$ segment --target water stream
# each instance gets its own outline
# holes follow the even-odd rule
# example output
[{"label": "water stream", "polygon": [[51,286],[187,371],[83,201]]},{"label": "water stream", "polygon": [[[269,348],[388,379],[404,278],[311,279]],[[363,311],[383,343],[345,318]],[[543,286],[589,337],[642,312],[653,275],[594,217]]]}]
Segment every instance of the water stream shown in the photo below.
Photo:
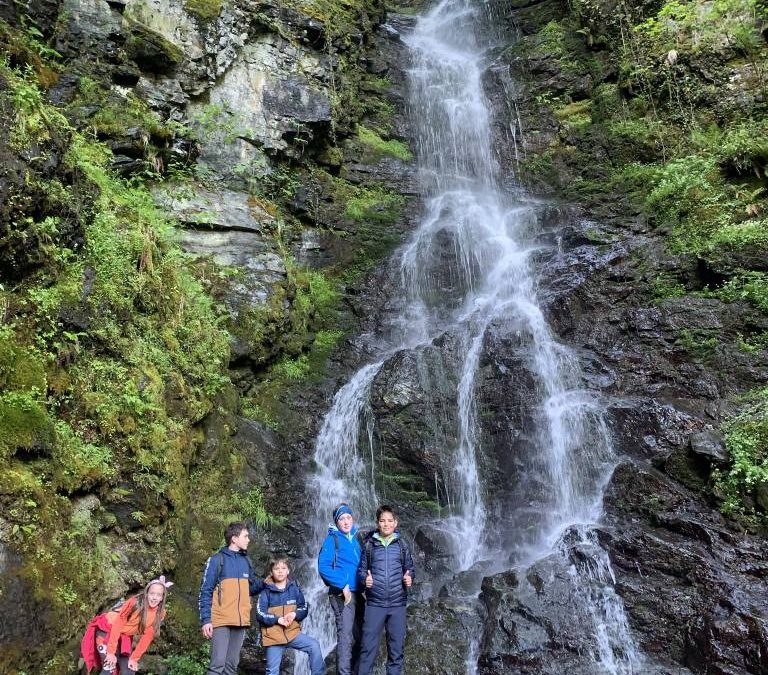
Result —
[{"label": "water stream", "polygon": [[[599,520],[602,490],[615,461],[599,398],[585,387],[577,356],[555,339],[537,302],[536,273],[531,260],[541,207],[531,198],[501,189],[493,148],[489,108],[481,80],[487,68],[482,11],[468,0],[444,0],[418,22],[405,41],[411,54],[409,110],[415,133],[423,214],[419,227],[399,252],[401,312],[381,334],[388,336],[375,361],[361,368],[335,397],[315,444],[316,475],[310,486],[312,519],[317,538],[307,550],[310,557],[318,552],[334,504],[349,500],[363,520],[371,520],[376,504],[376,424],[371,405],[372,383],[392,357],[405,349],[419,359],[440,335],[450,335],[457,354],[443,362],[447,381],[455,383],[455,415],[435,422],[436,426],[452,421],[458,426],[444,435],[457,441],[443,453],[445,512],[437,523],[453,540],[452,572],[468,571],[490,558],[523,568],[557,555],[573,580],[574,594],[583,610],[584,630],[592,632],[594,673],[637,673],[642,662],[629,631],[621,603],[614,591],[610,564],[589,527]],[[528,452],[516,460],[525,467],[526,479],[509,485],[509,502],[516,506],[500,521],[489,516],[481,473],[482,431],[478,416],[477,378],[486,339],[490,330],[515,338],[535,382],[534,423]],[[307,628],[329,652],[334,644],[333,624],[322,584],[316,579],[305,588],[313,607]],[[584,563],[572,563],[562,537],[567,530],[571,549],[576,538]],[[478,635],[467,646],[467,672],[475,672]],[[497,536],[501,527],[506,532],[500,552]],[[302,659],[297,672],[306,672]]]}]

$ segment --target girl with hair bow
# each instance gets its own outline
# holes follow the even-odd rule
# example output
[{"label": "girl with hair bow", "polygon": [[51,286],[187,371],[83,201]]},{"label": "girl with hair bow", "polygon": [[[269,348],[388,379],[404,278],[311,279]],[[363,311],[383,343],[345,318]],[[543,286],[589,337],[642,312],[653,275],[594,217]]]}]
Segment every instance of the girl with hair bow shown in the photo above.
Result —
[{"label": "girl with hair bow", "polygon": [[[168,588],[174,584],[162,576],[147,583],[142,592],[131,597],[122,604],[105,613],[98,615],[90,622],[81,644],[81,652],[89,673],[94,668],[101,667],[100,675],[115,675],[117,667],[122,675],[137,671],[139,667],[139,662],[156,635],[166,614],[165,606]],[[132,645],[135,636],[140,636],[136,645]]]}]

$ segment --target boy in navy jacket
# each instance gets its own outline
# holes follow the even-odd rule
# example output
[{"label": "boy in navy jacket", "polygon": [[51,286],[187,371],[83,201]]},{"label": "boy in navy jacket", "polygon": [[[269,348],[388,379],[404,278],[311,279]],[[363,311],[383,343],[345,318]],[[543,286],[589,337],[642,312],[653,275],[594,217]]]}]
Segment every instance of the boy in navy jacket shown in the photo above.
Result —
[{"label": "boy in navy jacket", "polygon": [[398,675],[402,674],[406,628],[406,610],[407,594],[415,576],[414,563],[408,546],[397,531],[398,524],[395,512],[390,506],[383,505],[378,508],[376,515],[378,529],[366,543],[362,551],[357,573],[358,583],[366,588],[366,602],[359,670],[359,675],[372,675],[382,630],[386,630],[388,656],[386,670],[387,675]]},{"label": "boy in navy jacket", "polygon": [[239,521],[228,525],[225,531],[226,546],[208,559],[203,575],[199,596],[200,623],[203,635],[212,641],[210,662],[207,675],[236,675],[240,653],[247,629],[250,625],[251,605],[251,596],[260,593],[264,584],[255,574],[247,554],[247,549],[250,540],[247,526]]},{"label": "boy in navy jacket", "polygon": [[361,552],[361,547],[351,508],[347,503],[341,503],[334,510],[332,516],[335,525],[330,526],[318,558],[318,572],[329,589],[329,601],[335,617],[337,636],[336,659],[338,675],[352,675],[357,672],[364,606],[364,600],[358,586],[357,573]]},{"label": "boy in navy jacket", "polygon": [[325,675],[325,666],[320,646],[315,639],[301,632],[300,622],[304,620],[308,613],[308,607],[302,592],[298,585],[289,576],[288,559],[283,557],[273,557],[269,564],[270,575],[265,581],[265,587],[259,596],[257,607],[257,616],[261,625],[262,641],[266,654],[266,675],[279,675],[282,657],[286,648],[297,649],[309,655],[311,675]]}]

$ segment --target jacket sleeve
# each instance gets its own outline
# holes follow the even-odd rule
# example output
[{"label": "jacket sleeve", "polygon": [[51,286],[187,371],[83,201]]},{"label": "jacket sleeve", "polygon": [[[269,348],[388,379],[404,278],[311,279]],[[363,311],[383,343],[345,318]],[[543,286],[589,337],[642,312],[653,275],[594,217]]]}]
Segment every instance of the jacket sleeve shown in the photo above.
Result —
[{"label": "jacket sleeve", "polygon": [[263,590],[259,595],[257,605],[257,617],[259,622],[266,627],[273,626],[277,623],[278,617],[275,615],[268,612],[269,602],[269,591]]},{"label": "jacket sleeve", "polygon": [[147,626],[145,630],[132,652],[130,658],[138,662],[144,654],[152,642],[155,634],[153,626]]},{"label": "jacket sleeve", "polygon": [[357,570],[357,576],[358,586],[361,590],[365,590],[365,582],[368,570],[367,567],[367,559],[365,547],[363,547],[361,551],[361,555]]},{"label": "jacket sleeve", "polygon": [[335,535],[329,534],[325,539],[318,558],[318,572],[325,583],[331,587],[340,590],[344,588],[350,581],[346,572],[342,570],[340,565],[333,567],[333,561],[335,553]]},{"label": "jacket sleeve", "polygon": [[217,554],[209,558],[204,569],[199,596],[199,605],[200,625],[202,626],[211,622],[211,613],[213,593],[217,582],[218,561],[217,556],[221,554]]},{"label": "jacket sleeve", "polygon": [[263,580],[252,575],[249,584],[250,588],[249,592],[251,596],[259,595],[265,588],[265,584]]},{"label": "jacket sleeve", "polygon": [[406,571],[410,572],[411,579],[415,580],[416,577],[415,572],[415,567],[412,555],[410,546],[406,544],[405,547],[405,570],[403,571],[404,575]]},{"label": "jacket sleeve", "polygon": [[297,585],[297,594],[296,617],[296,621],[300,622],[304,620],[308,614],[308,605],[302,592],[300,588]]}]

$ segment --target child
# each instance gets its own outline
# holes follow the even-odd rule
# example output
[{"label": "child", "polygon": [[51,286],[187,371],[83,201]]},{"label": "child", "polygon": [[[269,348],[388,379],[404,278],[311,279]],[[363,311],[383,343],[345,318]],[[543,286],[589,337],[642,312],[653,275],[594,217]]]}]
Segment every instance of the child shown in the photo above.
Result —
[{"label": "child", "polygon": [[382,629],[386,629],[388,658],[386,671],[388,675],[400,675],[403,665],[406,630],[406,610],[407,594],[415,575],[414,564],[409,548],[397,530],[398,522],[393,508],[383,504],[377,510],[376,517],[378,529],[366,543],[362,553],[357,572],[358,584],[366,588],[366,600],[359,670],[359,675],[369,675],[373,672],[374,664],[378,650]]},{"label": "child", "polygon": [[329,590],[329,600],[335,617],[337,636],[336,660],[337,666],[337,675],[351,675],[357,671],[364,604],[364,600],[357,582],[357,569],[361,554],[361,544],[351,509],[347,503],[341,503],[334,510],[332,516],[335,525],[330,526],[318,558],[318,572]]},{"label": "child", "polygon": [[[165,606],[167,590],[173,584],[162,576],[149,582],[142,593],[130,598],[118,608],[95,617],[90,623],[81,644],[81,652],[89,672],[93,668],[98,666],[102,668],[101,675],[112,675],[118,665],[121,675],[128,675],[130,671],[138,671],[139,661],[157,633],[166,614]],[[132,649],[132,640],[135,635],[140,636],[136,645]]]},{"label": "child", "polygon": [[286,648],[298,649],[309,655],[311,675],[324,675],[325,667],[320,646],[314,638],[301,633],[300,622],[308,615],[308,608],[300,588],[289,576],[288,560],[284,557],[272,557],[269,564],[269,575],[265,582],[265,587],[259,597],[257,608],[258,619],[261,624],[262,643],[266,651],[266,675],[279,675],[282,657]]},{"label": "child", "polygon": [[249,531],[244,522],[229,523],[224,532],[225,546],[207,560],[199,594],[199,609],[202,634],[212,642],[208,675],[236,674],[244,639],[251,622],[251,596],[258,594],[265,587],[253,570],[247,551],[250,541]]}]

